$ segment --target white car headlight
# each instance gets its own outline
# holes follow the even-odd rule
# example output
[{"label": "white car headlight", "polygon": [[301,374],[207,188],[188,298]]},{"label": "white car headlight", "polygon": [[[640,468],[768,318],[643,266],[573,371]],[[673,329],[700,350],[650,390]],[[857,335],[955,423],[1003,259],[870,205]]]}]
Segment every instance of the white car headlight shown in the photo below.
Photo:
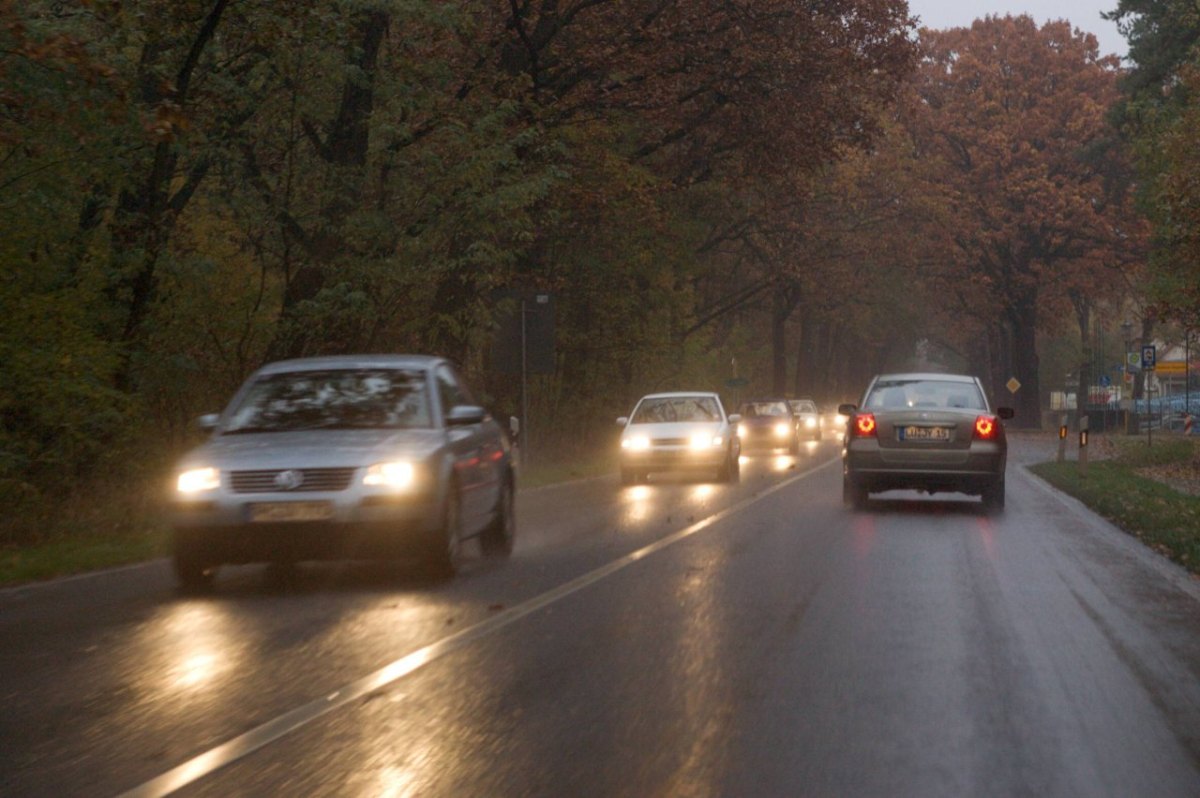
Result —
[{"label": "white car headlight", "polygon": [[649,448],[650,444],[649,438],[644,435],[635,435],[628,437],[622,438],[621,443],[621,447],[625,449],[638,450],[645,450]]},{"label": "white car headlight", "polygon": [[779,423],[774,426],[774,434],[778,437],[784,437],[788,435],[790,431],[789,426],[785,423]]},{"label": "white car headlight", "polygon": [[738,425],[737,429],[737,433],[739,437],[746,437],[747,433],[747,429],[745,425]]},{"label": "white car headlight", "polygon": [[212,467],[204,467],[185,471],[179,474],[177,480],[177,489],[180,494],[191,494],[214,490],[220,486],[219,470]]},{"label": "white car headlight", "polygon": [[374,464],[370,466],[363,478],[363,485],[383,487],[397,491],[405,490],[411,488],[415,480],[415,469],[412,463],[404,461],[398,461]]},{"label": "white car headlight", "polygon": [[816,427],[817,423],[815,418],[810,417],[805,420],[805,424],[807,428],[812,428]]}]

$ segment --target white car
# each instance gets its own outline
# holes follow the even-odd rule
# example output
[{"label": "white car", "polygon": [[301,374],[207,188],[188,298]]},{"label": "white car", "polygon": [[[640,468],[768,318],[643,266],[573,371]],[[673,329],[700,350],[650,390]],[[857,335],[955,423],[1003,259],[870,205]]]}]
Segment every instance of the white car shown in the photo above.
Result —
[{"label": "white car", "polygon": [[634,484],[645,480],[651,471],[686,470],[714,470],[718,481],[727,482],[736,480],[739,475],[740,440],[737,435],[738,414],[727,415],[718,394],[709,392],[674,392],[651,394],[643,397],[636,405],[631,416],[618,418],[617,423],[623,428],[620,441],[620,471],[623,484]]}]

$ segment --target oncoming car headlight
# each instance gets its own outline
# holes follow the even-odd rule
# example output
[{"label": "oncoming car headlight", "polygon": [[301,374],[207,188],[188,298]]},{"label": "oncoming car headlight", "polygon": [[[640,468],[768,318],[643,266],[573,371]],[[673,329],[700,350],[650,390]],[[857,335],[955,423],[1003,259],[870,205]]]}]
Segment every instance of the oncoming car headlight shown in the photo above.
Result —
[{"label": "oncoming car headlight", "polygon": [[412,463],[404,461],[373,464],[369,467],[363,478],[363,485],[383,487],[393,490],[405,490],[411,487],[415,480],[415,469]]},{"label": "oncoming car headlight", "polygon": [[709,433],[695,433],[690,437],[689,442],[690,448],[695,449],[703,449],[712,446],[721,446],[723,442],[722,436],[714,436]]},{"label": "oncoming car headlight", "polygon": [[810,417],[805,419],[805,426],[808,428],[812,428],[816,427],[817,423],[815,418]]},{"label": "oncoming car headlight", "polygon": [[649,438],[644,435],[636,435],[621,439],[621,448],[638,451],[648,449],[650,444]]},{"label": "oncoming car headlight", "polygon": [[774,426],[774,434],[778,437],[786,437],[789,433],[789,426],[785,423],[779,423]]},{"label": "oncoming car headlight", "polygon": [[177,489],[180,494],[191,494],[218,489],[220,484],[219,473],[218,469],[211,467],[204,467],[185,471],[179,474],[177,480]]}]

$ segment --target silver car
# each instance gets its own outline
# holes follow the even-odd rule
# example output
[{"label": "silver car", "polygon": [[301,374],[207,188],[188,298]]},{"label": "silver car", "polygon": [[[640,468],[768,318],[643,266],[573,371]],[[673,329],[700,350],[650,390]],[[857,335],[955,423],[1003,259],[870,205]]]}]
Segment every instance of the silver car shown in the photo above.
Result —
[{"label": "silver car", "polygon": [[913,489],[928,492],[959,492],[981,496],[986,509],[996,511],[1004,508],[1007,444],[1003,420],[1013,418],[1013,409],[1004,407],[992,411],[980,381],[972,376],[929,373],[905,373],[875,376],[864,394],[861,405],[843,404],[838,411],[848,417],[843,440],[843,493],[846,503],[861,509],[866,506],[869,493],[897,489]]},{"label": "silver car", "polygon": [[367,355],[297,359],[268,364],[250,376],[221,414],[201,417],[198,424],[212,433],[208,441],[185,456],[176,466],[171,508],[175,571],[185,590],[210,587],[217,567],[224,563],[271,562],[289,563],[317,559],[374,559],[422,554],[439,573],[450,576],[459,566],[465,540],[478,536],[484,554],[506,556],[513,547],[515,474],[510,446],[504,432],[475,400],[450,363],[437,357],[404,355]]}]

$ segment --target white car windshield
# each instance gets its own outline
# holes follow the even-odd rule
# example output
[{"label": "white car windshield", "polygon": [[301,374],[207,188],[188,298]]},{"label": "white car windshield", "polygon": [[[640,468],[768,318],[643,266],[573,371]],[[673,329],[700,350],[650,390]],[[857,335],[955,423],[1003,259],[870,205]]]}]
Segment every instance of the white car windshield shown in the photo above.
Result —
[{"label": "white car windshield", "polygon": [[410,370],[388,369],[337,370],[305,371],[266,375],[253,384],[230,415],[230,422],[222,429],[223,434],[321,429],[385,428],[426,428],[431,425],[423,372]]},{"label": "white car windshield", "polygon": [[656,397],[643,399],[638,405],[630,423],[714,422],[721,420],[721,411],[714,397],[708,396],[688,396],[686,397]]}]

